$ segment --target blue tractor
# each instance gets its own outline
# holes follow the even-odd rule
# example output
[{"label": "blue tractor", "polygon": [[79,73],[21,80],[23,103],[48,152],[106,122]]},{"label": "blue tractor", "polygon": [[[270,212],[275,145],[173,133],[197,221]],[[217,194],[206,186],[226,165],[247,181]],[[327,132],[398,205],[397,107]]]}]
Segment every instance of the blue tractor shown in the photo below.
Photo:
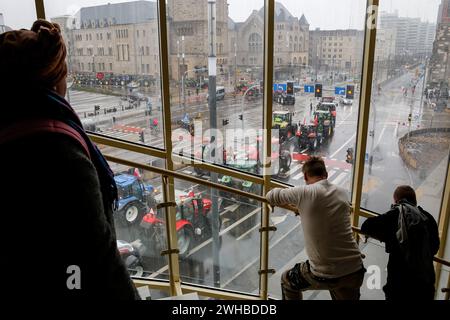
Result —
[{"label": "blue tractor", "polygon": [[114,177],[118,190],[119,201],[118,208],[114,213],[114,217],[124,226],[139,225],[143,217],[149,212],[150,208],[156,209],[156,201],[154,196],[157,190],[152,185],[144,184],[141,178],[128,174],[121,174]]}]

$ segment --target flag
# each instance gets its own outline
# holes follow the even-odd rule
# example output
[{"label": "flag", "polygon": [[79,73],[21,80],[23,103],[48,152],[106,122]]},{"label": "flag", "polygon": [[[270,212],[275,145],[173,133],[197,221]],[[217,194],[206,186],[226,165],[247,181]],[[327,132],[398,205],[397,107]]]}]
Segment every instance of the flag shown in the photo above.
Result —
[{"label": "flag", "polygon": [[134,176],[139,179],[140,179],[142,178],[138,168],[135,168],[133,173],[133,177]]}]

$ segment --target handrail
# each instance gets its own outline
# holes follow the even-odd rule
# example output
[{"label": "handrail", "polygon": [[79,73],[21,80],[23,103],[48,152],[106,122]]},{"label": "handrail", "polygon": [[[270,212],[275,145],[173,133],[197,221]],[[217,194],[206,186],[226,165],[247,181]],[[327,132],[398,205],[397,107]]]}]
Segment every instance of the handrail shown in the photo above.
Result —
[{"label": "handrail", "polygon": [[[177,179],[184,180],[214,188],[227,192],[250,198],[262,203],[269,204],[268,200],[264,197],[229,187],[219,184],[180,173],[139,163],[119,158],[110,155],[104,154],[105,158],[110,161],[124,165],[137,168],[156,173],[162,176],[172,177]],[[434,257],[434,261],[440,264],[450,267],[450,262],[438,257]],[[295,207],[288,205],[283,206],[279,206],[279,207],[293,212],[299,214]],[[352,227],[353,231],[359,234],[368,236],[362,232],[360,228],[356,227]],[[367,212],[368,215],[374,215],[368,212]]]},{"label": "handrail", "polygon": [[[136,162],[119,158],[106,154],[103,155],[109,161],[127,166],[137,168],[156,173],[162,176],[172,177],[178,179],[188,181],[194,183],[200,184],[227,192],[250,198],[262,203],[269,204],[268,200],[264,197],[243,191],[219,184],[215,183],[188,175],[173,171],[156,167],[151,166]],[[299,214],[295,207],[288,205],[283,206],[277,206],[279,207],[293,212]]]},{"label": "handrail", "polygon": [[[436,262],[443,265],[450,267],[450,262],[436,256],[434,257],[433,258],[434,262]],[[362,232],[360,228],[356,227],[352,227],[353,231],[358,233],[359,234],[363,235],[368,236],[368,235]],[[377,240],[379,240],[375,238],[371,236],[371,237]]]}]

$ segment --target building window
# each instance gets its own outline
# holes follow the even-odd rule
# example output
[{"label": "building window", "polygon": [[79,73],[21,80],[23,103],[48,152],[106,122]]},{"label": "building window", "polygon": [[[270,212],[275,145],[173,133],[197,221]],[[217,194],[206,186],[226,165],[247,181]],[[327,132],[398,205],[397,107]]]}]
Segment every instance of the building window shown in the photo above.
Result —
[{"label": "building window", "polygon": [[139,30],[136,31],[137,35],[137,38],[139,38]]},{"label": "building window", "polygon": [[148,45],[146,48],[146,55],[149,56],[150,54],[150,50]]},{"label": "building window", "polygon": [[113,65],[112,63],[109,63],[109,67],[110,71],[112,71]]},{"label": "building window", "polygon": [[250,52],[261,52],[262,50],[262,38],[259,34],[255,33],[252,33],[250,36],[248,41],[249,49]]}]

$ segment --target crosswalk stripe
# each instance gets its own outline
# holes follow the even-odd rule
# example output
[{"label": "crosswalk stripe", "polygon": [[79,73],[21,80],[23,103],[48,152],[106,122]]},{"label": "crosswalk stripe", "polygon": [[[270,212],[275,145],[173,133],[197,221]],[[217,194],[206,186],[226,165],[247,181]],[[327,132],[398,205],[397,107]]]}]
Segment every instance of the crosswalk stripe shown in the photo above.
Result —
[{"label": "crosswalk stripe", "polygon": [[331,179],[336,172],[335,170],[330,170],[328,173],[328,180],[332,180]]},{"label": "crosswalk stripe", "polygon": [[343,181],[348,175],[347,173],[343,172],[338,176],[336,176],[338,177],[331,182],[336,185],[340,185]]},{"label": "crosswalk stripe", "polygon": [[301,173],[296,176],[292,178],[294,180],[298,180],[303,177],[303,173]]},{"label": "crosswalk stripe", "polygon": [[296,165],[295,167],[290,169],[287,173],[287,175],[292,175],[302,168],[302,166],[300,165]]}]

